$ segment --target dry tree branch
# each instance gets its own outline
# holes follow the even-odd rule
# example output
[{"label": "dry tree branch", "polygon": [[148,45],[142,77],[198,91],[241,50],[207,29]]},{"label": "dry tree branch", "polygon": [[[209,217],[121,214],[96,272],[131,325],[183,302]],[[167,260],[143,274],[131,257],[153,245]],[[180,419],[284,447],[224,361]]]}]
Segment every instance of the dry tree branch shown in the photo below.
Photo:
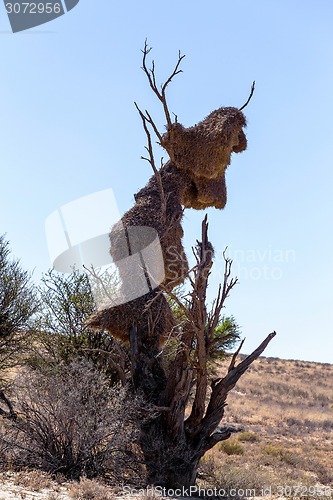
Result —
[{"label": "dry tree branch", "polygon": [[17,415],[14,410],[12,405],[8,398],[6,397],[3,391],[4,390],[0,390],[0,400],[2,400],[6,405],[9,410],[9,412],[6,411],[0,408],[0,415],[8,419],[15,420],[17,419]]},{"label": "dry tree branch", "polygon": [[205,416],[197,427],[196,432],[198,435],[202,434],[206,436],[206,444],[203,450],[203,454],[215,445],[217,436],[211,436],[219,424],[223,416],[228,394],[235,386],[239,379],[249,367],[262,353],[270,342],[275,337],[276,333],[275,331],[268,335],[264,341],[248,356],[240,363],[235,367],[236,357],[240,348],[237,351],[233,357],[231,364],[231,369],[229,369],[227,374],[224,378],[215,380],[212,384],[212,392]]},{"label": "dry tree branch", "polygon": [[[146,61],[148,55],[152,49],[147,44],[147,40],[146,38],[143,51],[143,59],[142,68],[148,79],[150,87],[161,102],[162,102],[169,130],[170,128],[171,130],[172,124],[166,100],[165,92],[168,85],[176,75],[183,71],[179,69],[179,67],[181,62],[185,55],[181,56],[180,51],[179,54],[177,63],[172,73],[162,87],[161,91],[159,91],[156,83],[155,66],[154,59],[152,62],[152,68],[148,69]],[[150,163],[154,172],[157,181],[162,207],[163,219],[166,223],[166,199],[160,173],[157,169],[155,163],[151,138],[147,123],[150,124],[154,131],[160,142],[162,141],[162,136],[159,132],[151,116],[147,110],[143,113],[135,101],[135,105],[140,115],[147,138],[148,142],[148,147],[146,147],[149,154],[149,158],[141,157]],[[171,223],[167,226],[170,227]]]},{"label": "dry tree branch", "polygon": [[236,284],[239,280],[236,278],[232,278],[229,283],[229,280],[231,273],[232,260],[231,259],[226,257],[226,252],[227,248],[223,251],[223,255],[225,262],[225,267],[224,278],[222,296],[220,302],[221,302],[220,311],[222,307],[231,290]]},{"label": "dry tree branch", "polygon": [[234,354],[233,353],[232,359],[229,366],[228,371],[228,373],[232,371],[234,369],[237,358],[242,347],[244,343],[245,339],[243,339],[240,344],[238,348]]},{"label": "dry tree branch", "polygon": [[233,433],[241,432],[243,430],[242,426],[237,428],[233,426],[229,425],[230,426],[223,426],[219,428],[217,432],[211,435],[209,441],[209,447],[211,448],[221,441],[229,439]]},{"label": "dry tree branch", "polygon": [[110,291],[106,288],[105,284],[102,279],[97,273],[93,265],[92,264],[90,269],[84,265],[83,266],[83,267],[92,277],[96,282],[100,283],[101,286],[104,292],[107,297],[111,302],[112,304],[114,301],[114,297],[113,299],[109,292]]},{"label": "dry tree branch", "polygon": [[[145,110],[146,115],[146,119],[148,122],[152,127],[155,133],[159,140],[159,143],[157,144],[161,144],[162,139],[162,135],[159,132],[148,110]],[[136,106],[136,103],[135,104]]]},{"label": "dry tree branch", "polygon": [[97,352],[102,353],[107,355],[110,357],[110,361],[113,367],[117,370],[122,386],[124,387],[126,386],[128,381],[127,381],[124,369],[121,363],[117,363],[113,358],[114,354],[102,349],[98,348],[83,348],[82,351]]},{"label": "dry tree branch", "polygon": [[[166,199],[160,172],[156,167],[155,162],[153,149],[151,137],[149,130],[147,126],[147,122],[151,124],[154,123],[148,113],[149,119],[144,115],[136,103],[134,103],[139,113],[142,120],[143,127],[147,137],[148,145],[146,148],[149,154],[149,158],[141,157],[143,159],[149,162],[154,172],[155,177],[157,182],[162,208],[163,219],[166,223]],[[153,126],[155,131],[155,126]]]},{"label": "dry tree branch", "polygon": [[249,103],[253,95],[255,87],[255,81],[253,81],[251,88],[250,96],[249,97],[245,104],[240,108],[239,107],[239,111],[243,110]]},{"label": "dry tree branch", "polygon": [[167,87],[174,77],[178,74],[182,72],[179,68],[181,61],[184,59],[185,55],[181,55],[179,50],[178,60],[174,69],[172,73],[166,81],[161,87],[161,93],[157,88],[155,72],[155,64],[153,59],[152,64],[152,68],[148,70],[146,62],[147,56],[153,48],[147,46],[147,40],[146,38],[143,51],[143,63],[142,68],[146,75],[148,79],[151,88],[160,101],[162,102],[168,126],[170,130],[172,126],[172,123],[166,100],[165,92]]},{"label": "dry tree branch", "polygon": [[225,301],[233,287],[237,284],[238,280],[237,278],[233,278],[229,281],[231,273],[232,260],[226,257],[226,248],[223,253],[225,264],[223,286],[219,285],[218,295],[216,300],[208,317],[207,335],[208,343],[212,346],[213,340],[214,332],[218,324],[219,319],[221,311],[224,305]]},{"label": "dry tree branch", "polygon": [[186,307],[173,292],[173,288],[174,283],[178,283],[180,278],[184,283],[185,279],[189,279],[192,286],[195,286],[191,276],[191,272],[192,274],[197,266],[194,266],[183,274],[183,275],[174,280],[169,282],[168,285],[160,284],[159,286],[160,290],[156,294],[147,304],[144,309],[143,313],[147,311],[151,306],[154,301],[163,293],[164,293],[177,302],[177,303],[184,312],[188,310]]},{"label": "dry tree branch", "polygon": [[274,331],[269,334],[263,342],[259,345],[257,349],[256,349],[240,363],[231,370],[228,374],[226,378],[229,384],[234,381],[236,382],[240,377],[249,367],[262,353],[265,349],[271,340],[276,336],[276,332]]},{"label": "dry tree branch", "polygon": [[[178,55],[178,60],[175,67],[173,72],[164,84],[163,83],[162,90],[162,100],[168,123],[169,127],[170,126],[172,122],[171,121],[168,109],[166,105],[166,101],[165,94],[166,89],[169,84],[176,75],[182,73],[182,70],[178,70],[182,60],[184,59],[185,55],[181,55],[180,49]],[[175,115],[176,119],[176,123],[177,121],[177,116]]]},{"label": "dry tree branch", "polygon": [[163,354],[171,339],[176,341],[177,343],[175,349],[167,353],[170,356],[177,353],[178,345],[181,341],[181,332],[174,336],[174,332],[179,330],[179,329],[184,323],[184,321],[173,326],[162,348],[158,354],[157,353],[156,357],[160,357]]},{"label": "dry tree branch", "polygon": [[197,242],[197,259],[198,264],[195,273],[195,288],[192,293],[192,302],[190,310],[193,315],[194,322],[198,325],[195,333],[196,353],[195,352],[197,378],[195,385],[195,396],[190,415],[186,421],[186,427],[188,432],[192,432],[201,420],[205,412],[205,403],[207,391],[208,381],[207,362],[209,349],[207,340],[207,332],[206,325],[207,321],[206,298],[206,294],[208,283],[208,279],[213,260],[213,250],[208,238],[208,231],[207,214],[202,223],[202,234],[201,243]]}]

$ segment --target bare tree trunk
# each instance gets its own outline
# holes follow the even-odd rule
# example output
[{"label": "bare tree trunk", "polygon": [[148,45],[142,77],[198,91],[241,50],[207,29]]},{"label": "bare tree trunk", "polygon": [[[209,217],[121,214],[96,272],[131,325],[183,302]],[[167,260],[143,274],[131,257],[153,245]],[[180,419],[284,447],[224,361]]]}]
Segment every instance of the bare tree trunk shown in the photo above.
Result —
[{"label": "bare tree trunk", "polygon": [[[180,376],[177,381],[173,379],[173,399],[171,408],[166,407],[165,391],[154,392],[154,403],[160,408],[159,415],[151,421],[143,423],[141,427],[140,443],[143,453],[147,470],[147,483],[175,489],[183,486],[188,487],[195,484],[200,458],[211,448],[221,441],[229,438],[237,429],[228,426],[218,427],[223,416],[228,393],[235,385],[237,381],[250,365],[263,351],[275,334],[275,332],[268,336],[265,340],[255,351],[236,367],[231,370],[226,377],[212,385],[213,390],[205,415],[194,430],[190,419],[184,422],[184,415],[189,393],[188,389],[192,380],[185,370],[175,372]],[[154,363],[152,358],[150,364],[143,363],[136,367],[134,377],[136,387],[149,395],[153,386],[152,381],[157,379],[155,388],[160,385],[160,371],[154,371]],[[149,358],[147,353],[145,358],[146,362]],[[181,387],[185,388],[183,393]]]},{"label": "bare tree trunk", "polygon": [[[219,314],[225,300],[236,281],[229,281],[231,261],[226,259],[225,278],[212,314],[208,315],[205,302],[209,271],[212,265],[213,251],[207,237],[208,224],[205,218],[202,227],[202,240],[197,249],[197,263],[192,281],[191,303],[184,310],[186,321],[175,358],[166,375],[162,362],[157,339],[153,342],[154,337],[148,328],[138,328],[134,325],[130,330],[130,339],[132,363],[132,383],[135,391],[141,391],[156,411],[150,421],[146,419],[141,424],[140,442],[146,465],[148,483],[174,489],[194,485],[200,458],[217,443],[228,438],[239,429],[229,426],[219,426],[224,414],[228,393],[233,389],[239,379],[249,367],[262,353],[275,334],[271,333],[252,354],[236,365],[237,356],[243,343],[232,357],[226,377],[211,381],[212,390],[207,406],[206,402],[208,385],[207,360],[210,347],[214,341],[213,333],[217,323],[216,318]],[[189,417],[185,420],[185,412],[192,389],[195,393]]]}]

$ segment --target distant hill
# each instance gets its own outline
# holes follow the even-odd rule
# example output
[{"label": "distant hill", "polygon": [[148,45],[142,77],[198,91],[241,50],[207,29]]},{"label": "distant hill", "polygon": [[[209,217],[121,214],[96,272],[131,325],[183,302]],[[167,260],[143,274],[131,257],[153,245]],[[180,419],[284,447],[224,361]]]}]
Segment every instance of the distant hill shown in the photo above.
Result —
[{"label": "distant hill", "polygon": [[[301,498],[302,493],[314,498],[323,494],[333,497],[333,365],[293,360],[284,360],[276,358],[260,357],[241,378],[238,384],[229,395],[224,421],[243,428],[243,432],[236,434],[229,440],[224,442],[209,452],[209,456],[203,459],[203,480],[231,486],[237,483],[238,488],[256,488],[256,495],[261,487],[268,485],[272,486],[272,494],[284,493],[288,497],[292,492]],[[223,377],[228,364],[227,360],[219,365],[216,372],[217,376]],[[279,485],[282,487],[302,485],[303,491],[293,491],[277,489]]]}]

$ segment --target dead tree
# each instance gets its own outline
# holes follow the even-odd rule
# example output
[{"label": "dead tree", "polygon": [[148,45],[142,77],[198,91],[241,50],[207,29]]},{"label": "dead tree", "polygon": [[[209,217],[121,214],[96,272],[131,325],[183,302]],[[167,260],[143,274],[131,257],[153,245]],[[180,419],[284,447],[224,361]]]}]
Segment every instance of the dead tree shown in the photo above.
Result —
[{"label": "dead tree", "polygon": [[[230,162],[231,153],[246,150],[246,140],[243,130],[246,122],[240,108],[219,108],[196,126],[186,129],[176,120],[172,122],[165,95],[167,86],[180,71],[181,54],[172,74],[159,90],[156,82],[154,62],[150,70],[145,61],[150,50],[145,43],[143,54],[143,68],[152,89],[163,106],[167,123],[167,133],[160,134],[149,112],[138,109],[148,141],[147,158],[155,173],[148,185],[135,196],[136,205],[121,218],[126,232],[133,226],[151,226],[159,234],[165,265],[165,278],[162,284],[144,296],[123,305],[100,310],[88,321],[89,327],[107,329],[115,336],[130,343],[131,357],[131,386],[135,392],[143,393],[150,406],[154,409],[151,419],[145,417],[140,429],[140,442],[147,470],[147,483],[171,488],[188,487],[195,483],[199,461],[204,454],[217,443],[230,437],[237,429],[221,425],[228,394],[253,361],[259,357],[275,334],[271,333],[253,353],[237,365],[237,356],[243,343],[232,357],[227,374],[222,379],[209,380],[207,362],[214,343],[220,342],[215,333],[224,303],[237,280],[231,278],[231,260],[226,257],[224,279],[212,309],[207,311],[206,294],[210,270],[213,264],[214,249],[208,239],[208,226],[206,217],[202,225],[202,237],[195,250],[196,265],[190,271],[181,243],[182,232],[181,221],[184,208],[202,209],[211,206],[223,208],[226,202],[225,171]],[[151,135],[151,128],[171,159],[158,170],[155,164]],[[185,318],[181,326],[173,319],[167,300],[168,295],[177,303]],[[174,293],[174,287],[188,278],[190,285],[190,291],[185,303]],[[175,336],[176,349],[172,363],[166,363],[163,343]],[[110,233],[111,244],[117,242],[119,232],[117,226]],[[120,252],[117,244],[110,248],[114,258]],[[176,248],[176,258],[170,259],[170,247]],[[126,268],[120,271],[122,280],[126,278]]]},{"label": "dead tree", "polygon": [[[236,365],[237,356],[243,344],[243,341],[231,360],[228,371],[224,377],[209,381],[207,366],[210,351],[215,342],[221,341],[214,334],[225,300],[238,280],[230,278],[232,260],[225,257],[225,266],[224,281],[219,289],[217,298],[211,311],[207,312],[206,305],[206,294],[210,269],[212,265],[213,251],[207,235],[208,226],[206,217],[202,225],[202,239],[195,251],[197,263],[189,277],[191,284],[191,289],[186,306],[172,291],[165,289],[164,292],[170,295],[184,312],[186,319],[177,340],[178,345],[176,355],[167,372],[164,371],[161,352],[153,351],[144,340],[146,334],[134,326],[130,331],[130,340],[132,355],[132,376],[135,389],[142,391],[155,406],[158,416],[144,424],[141,429],[140,443],[144,456],[147,469],[147,484],[161,485],[167,488],[188,487],[195,483],[199,462],[202,456],[220,441],[228,439],[232,433],[240,430],[230,426],[221,425],[228,394],[235,386],[240,377],[261,354],[276,333],[271,333],[253,353]],[[186,409],[190,410],[189,415],[185,416]]]}]

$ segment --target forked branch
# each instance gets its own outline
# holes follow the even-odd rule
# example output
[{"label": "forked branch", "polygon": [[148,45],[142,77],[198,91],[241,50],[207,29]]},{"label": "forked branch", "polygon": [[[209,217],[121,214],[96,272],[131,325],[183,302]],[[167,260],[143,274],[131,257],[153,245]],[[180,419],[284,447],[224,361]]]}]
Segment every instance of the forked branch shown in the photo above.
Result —
[{"label": "forked branch", "polygon": [[232,260],[226,256],[227,247],[223,252],[223,256],[225,263],[224,276],[223,285],[219,287],[217,299],[213,305],[212,309],[208,316],[207,327],[207,339],[211,346],[214,340],[214,333],[217,326],[224,303],[229,294],[233,287],[237,284],[238,280],[237,278],[230,278],[231,274]]},{"label": "forked branch", "polygon": [[215,431],[221,420],[224,414],[224,409],[226,405],[226,401],[228,394],[235,386],[239,379],[249,367],[262,353],[270,342],[275,337],[276,333],[275,331],[268,335],[264,341],[248,356],[240,363],[235,367],[236,357],[240,348],[237,351],[233,357],[227,374],[224,378],[216,380],[212,385],[212,392],[205,416],[197,428],[197,434],[200,435],[205,436],[206,444],[204,448],[205,452],[216,444],[216,439],[211,439],[211,434]]},{"label": "forked branch", "polygon": [[169,130],[172,126],[172,122],[170,117],[170,113],[167,105],[165,92],[167,87],[174,77],[183,71],[179,67],[185,55],[181,55],[179,50],[178,60],[174,69],[172,73],[166,81],[161,87],[161,92],[158,88],[156,83],[155,68],[155,64],[153,59],[151,69],[148,69],[146,59],[147,61],[147,56],[153,48],[147,46],[147,41],[146,39],[143,51],[143,64],[142,68],[146,75],[148,79],[151,88],[155,94],[162,103],[164,110]]}]

